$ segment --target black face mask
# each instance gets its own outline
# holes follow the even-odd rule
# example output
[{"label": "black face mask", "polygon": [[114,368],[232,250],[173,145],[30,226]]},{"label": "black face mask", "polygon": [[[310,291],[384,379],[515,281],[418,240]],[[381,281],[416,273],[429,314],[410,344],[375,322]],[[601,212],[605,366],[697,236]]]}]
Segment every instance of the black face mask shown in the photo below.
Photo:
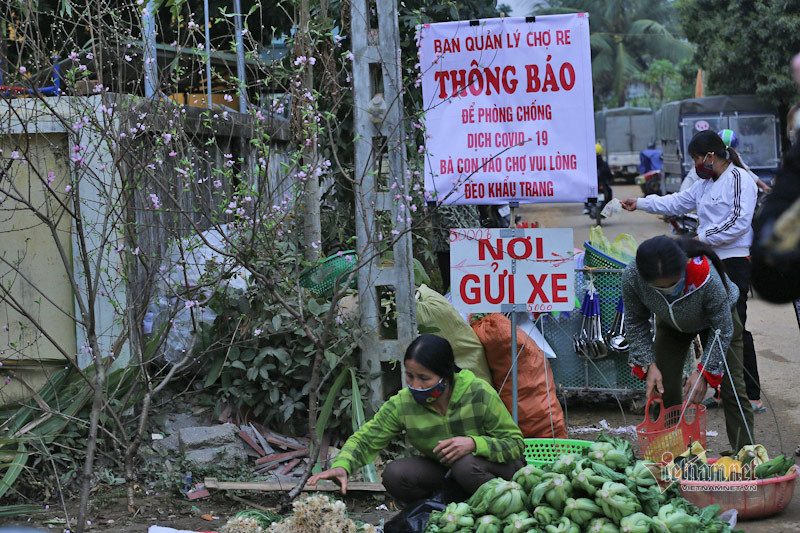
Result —
[{"label": "black face mask", "polygon": [[715,177],[715,175],[713,167],[713,163],[706,163],[706,159],[704,156],[703,162],[699,164],[695,167],[696,172],[699,178],[704,180],[711,179]]}]

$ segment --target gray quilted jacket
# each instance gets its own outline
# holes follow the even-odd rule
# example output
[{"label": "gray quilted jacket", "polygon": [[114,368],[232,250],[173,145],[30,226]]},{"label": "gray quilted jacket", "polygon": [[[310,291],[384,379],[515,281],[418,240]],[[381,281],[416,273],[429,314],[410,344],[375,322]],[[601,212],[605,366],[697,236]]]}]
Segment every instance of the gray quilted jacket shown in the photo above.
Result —
[{"label": "gray quilted jacket", "polygon": [[[737,287],[726,275],[727,291],[715,267],[710,264],[710,274],[704,283],[694,291],[670,302],[659,292],[650,286],[638,273],[635,262],[630,262],[622,276],[622,293],[625,306],[626,337],[630,345],[629,362],[636,365],[646,365],[655,362],[655,352],[649,322],[651,312],[679,331],[691,333],[699,333],[708,329],[708,336],[703,340],[704,354],[702,361],[708,360],[704,367],[710,374],[723,375],[725,370],[724,358],[733,335],[733,323],[730,310],[736,303],[739,292]],[[711,344],[718,329],[720,333],[720,343]]]}]

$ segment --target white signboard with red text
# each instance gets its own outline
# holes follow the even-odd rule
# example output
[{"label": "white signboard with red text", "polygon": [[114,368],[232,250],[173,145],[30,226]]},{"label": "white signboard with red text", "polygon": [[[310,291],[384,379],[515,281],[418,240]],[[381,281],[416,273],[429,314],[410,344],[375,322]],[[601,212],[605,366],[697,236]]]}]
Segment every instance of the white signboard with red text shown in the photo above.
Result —
[{"label": "white signboard with red text", "polygon": [[425,113],[425,189],[430,198],[445,204],[485,204],[553,202],[582,202],[597,195],[596,162],[588,15],[582,13],[522,18],[505,18],[426,24],[418,28],[419,61]]},{"label": "white signboard with red text", "polygon": [[461,312],[504,312],[509,310],[503,306],[516,303],[518,311],[538,312],[571,311],[574,307],[574,293],[573,229],[512,229],[478,228],[474,229],[451,229],[450,235],[451,293],[453,305]]}]

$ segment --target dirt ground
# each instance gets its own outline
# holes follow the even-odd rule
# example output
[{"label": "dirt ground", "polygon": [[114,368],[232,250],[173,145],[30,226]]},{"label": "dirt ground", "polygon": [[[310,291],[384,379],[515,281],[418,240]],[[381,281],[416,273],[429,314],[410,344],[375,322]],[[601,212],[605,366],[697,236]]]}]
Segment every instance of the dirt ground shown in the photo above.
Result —
[{"label": "dirt ground", "polygon": [[[770,455],[791,454],[800,442],[800,359],[798,323],[790,305],[775,306],[755,297],[750,300],[747,327],[753,334],[757,352],[763,399],[769,410],[755,416],[754,439],[766,447]],[[141,508],[135,517],[130,517],[124,499],[109,499],[104,507],[96,509],[90,516],[94,530],[127,533],[146,532],[149,526],[154,524],[195,531],[217,531],[230,516],[248,506],[217,491],[210,499],[192,503],[186,500],[150,495],[139,500]],[[597,396],[567,399],[567,416],[570,429],[595,427],[604,419],[611,428],[640,424],[643,417],[640,410],[634,409],[626,402],[622,412],[615,402],[599,401]],[[524,220],[537,221],[544,227],[574,227],[575,245],[579,249],[588,237],[591,220],[581,213],[583,207],[573,204],[551,204],[526,207],[520,210]],[[668,232],[666,225],[655,216],[638,212],[624,213],[604,222],[603,229],[612,240],[621,232],[631,233],[639,242],[647,238]],[[738,527],[748,533],[800,532],[800,490],[796,485],[793,500],[782,514],[764,520],[741,522]],[[345,501],[354,517],[376,525],[394,515],[387,497],[363,494],[347,495]],[[709,410],[707,418],[707,429],[718,434],[708,437],[708,448],[721,452],[729,448],[725,435],[723,416],[720,410]],[[272,508],[277,504],[277,495],[238,492],[239,496],[260,505]],[[637,187],[614,185],[615,196],[621,199],[640,195]],[[54,513],[36,517],[30,523],[47,528],[46,520],[58,516]],[[572,438],[593,440],[597,433],[571,433]],[[209,522],[199,517],[204,513],[217,518]],[[62,531],[63,525],[52,524],[52,530]],[[376,510],[382,505],[390,506],[388,511]]]}]

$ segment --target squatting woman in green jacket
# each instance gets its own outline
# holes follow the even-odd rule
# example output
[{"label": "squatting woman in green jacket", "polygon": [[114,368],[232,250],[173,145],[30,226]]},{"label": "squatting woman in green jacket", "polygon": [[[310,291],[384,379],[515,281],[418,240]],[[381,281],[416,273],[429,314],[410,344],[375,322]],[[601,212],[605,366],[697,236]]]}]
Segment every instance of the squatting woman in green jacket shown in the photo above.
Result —
[{"label": "squatting woman in green jacket", "polygon": [[409,441],[422,455],[398,459],[388,464],[383,474],[383,483],[389,493],[401,504],[429,496],[443,484],[448,470],[465,492],[472,494],[480,485],[496,477],[510,479],[523,464],[522,457],[524,446],[522,434],[495,390],[468,370],[458,370],[454,362],[452,347],[445,338],[427,334],[420,336],[411,343],[403,357],[407,386],[388,400],[370,421],[348,439],[329,470],[312,476],[308,484],[315,485],[320,479],[333,479],[346,492],[348,475],[360,467],[373,461],[377,454],[404,431]]},{"label": "squatting woman in green jacket", "polygon": [[[694,388],[692,403],[701,403],[710,384],[714,388],[720,384],[728,438],[734,452],[751,443],[745,424],[753,431],[753,411],[745,390],[743,368],[743,328],[736,309],[739,288],[726,276],[722,262],[709,246],[696,240],[683,239],[677,240],[664,236],[658,236],[643,242],[638,248],[635,262],[630,263],[623,274],[622,291],[626,314],[626,336],[630,346],[629,359],[635,375],[646,380],[648,398],[656,392],[662,394],[665,407],[682,404],[681,386],[685,360],[693,338],[699,334],[703,343],[704,355],[696,370],[690,375],[683,389],[684,396]],[[655,340],[651,337],[650,314],[655,314]]]}]

